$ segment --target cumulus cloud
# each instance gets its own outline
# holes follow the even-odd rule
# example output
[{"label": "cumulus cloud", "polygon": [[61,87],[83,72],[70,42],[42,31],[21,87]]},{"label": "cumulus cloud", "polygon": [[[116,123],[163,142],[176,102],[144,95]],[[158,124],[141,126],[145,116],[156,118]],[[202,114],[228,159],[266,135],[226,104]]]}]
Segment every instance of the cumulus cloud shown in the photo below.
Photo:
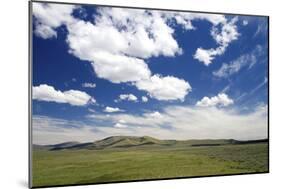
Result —
[{"label": "cumulus cloud", "polygon": [[220,31],[217,27],[213,27],[211,31],[211,34],[213,38],[214,38],[217,43],[223,46],[227,47],[229,43],[238,38],[239,34],[237,30],[237,26],[234,24],[238,21],[238,17],[235,17],[229,21],[222,24],[222,27]]},{"label": "cumulus cloud", "polygon": [[104,110],[104,112],[111,113],[118,112],[122,112],[125,110],[120,109],[117,107],[111,107],[107,106]]},{"label": "cumulus cloud", "polygon": [[234,101],[230,98],[229,98],[227,94],[223,93],[221,93],[216,96],[210,97],[212,98],[206,97],[206,96],[201,99],[201,100],[196,103],[196,106],[205,107],[209,107],[216,106],[225,107],[230,105],[234,103]]},{"label": "cumulus cloud", "polygon": [[90,61],[98,77],[106,79],[114,83],[131,82],[149,78],[151,74],[147,65],[143,59],[148,57],[161,55],[168,56],[173,56],[181,51],[172,35],[173,33],[173,29],[169,27],[157,12],[151,14],[146,11],[142,10],[115,8],[98,8],[98,14],[95,18],[95,24],[77,19],[74,23],[67,25],[69,33],[67,37],[67,42],[69,45],[71,53],[80,59]]},{"label": "cumulus cloud", "polygon": [[148,92],[149,96],[155,98],[159,100],[175,100],[179,99],[183,101],[186,95],[191,91],[191,87],[187,81],[171,76],[161,77],[163,76],[157,75],[153,75],[153,76],[146,80],[141,80],[138,82],[136,82],[136,87],[141,90],[144,90]]},{"label": "cumulus cloud", "polygon": [[[192,90],[188,82],[173,76],[161,76],[156,73],[152,73],[147,64],[146,59],[153,57],[164,56],[172,57],[183,53],[174,36],[173,22],[182,26],[186,30],[197,30],[192,23],[196,19],[206,20],[212,23],[211,35],[218,45],[217,48],[206,49],[202,47],[198,48],[194,57],[206,65],[211,64],[215,57],[223,54],[231,42],[237,39],[239,35],[235,23],[235,19],[228,20],[225,16],[221,15],[190,13],[180,13],[168,14],[172,12],[113,8],[99,8],[95,17],[92,22],[84,21],[72,16],[72,12],[76,7],[68,5],[61,5],[58,9],[49,4],[33,3],[33,8],[35,20],[35,34],[45,39],[57,37],[57,28],[63,25],[67,28],[66,40],[70,53],[82,60],[90,62],[97,76],[113,83],[126,83],[131,84],[146,92],[149,97],[161,100],[184,100],[186,95]],[[248,139],[267,138],[267,107],[259,107],[247,114],[243,114],[233,107],[230,110],[218,107],[231,105],[234,101],[223,93],[213,97],[205,97],[201,100],[204,107],[196,106],[169,106],[154,112],[147,112],[138,115],[125,113],[121,108],[105,106],[104,113],[99,113],[90,109],[91,115],[87,115],[89,119],[86,123],[34,115],[33,120],[33,135],[34,143],[41,144],[46,144],[77,140],[81,142],[91,141],[114,135],[129,135],[140,136],[147,135],[162,139],[198,139],[203,138],[214,139],[223,138]],[[73,90],[63,92],[55,89],[50,85],[34,87],[34,99],[75,105],[87,103],[95,100],[91,97],[81,98],[86,93]],[[142,101],[147,101],[147,97],[142,97]],[[120,112],[115,114],[111,112]]]},{"label": "cumulus cloud", "polygon": [[95,88],[96,86],[96,84],[94,83],[84,83],[83,82],[82,87],[87,88]]},{"label": "cumulus cloud", "polygon": [[194,58],[199,60],[199,61],[204,63],[207,66],[212,63],[212,60],[216,57],[214,56],[221,55],[225,52],[225,49],[227,49],[223,46],[221,46],[215,49],[211,48],[212,49],[206,49],[208,50],[201,48],[201,47],[197,49],[195,55],[194,53]]},{"label": "cumulus cloud", "polygon": [[201,47],[198,48],[195,53],[193,57],[207,66],[212,63],[212,61],[216,56],[221,55],[224,53],[231,42],[238,39],[239,34],[237,30],[237,26],[234,24],[238,21],[237,17],[235,17],[229,21],[225,20],[221,22],[221,26],[220,30],[217,26],[213,26],[211,31],[211,35],[216,42],[219,46],[217,48],[205,49]]},{"label": "cumulus cloud", "polygon": [[122,38],[126,41],[124,49],[120,49],[123,53],[132,56],[142,58],[149,58],[149,57],[162,55],[167,56],[173,56],[181,52],[177,42],[173,37],[174,30],[167,24],[163,18],[161,11],[152,11],[131,9],[117,8],[101,8],[99,10],[100,16],[96,18],[96,25],[101,26],[106,25],[115,28],[122,28],[121,31]]},{"label": "cumulus cloud", "polygon": [[206,50],[200,47],[200,48],[197,49],[196,52],[193,57],[201,62],[202,62],[206,65],[212,64],[211,63],[211,61],[215,58],[212,56],[216,54],[217,53],[212,51],[216,51],[214,49],[208,50]]},{"label": "cumulus cloud", "polygon": [[226,78],[238,72],[243,68],[246,67],[250,68],[257,63],[257,57],[260,57],[263,53],[264,50],[263,50],[262,46],[258,45],[257,45],[254,50],[253,49],[250,53],[244,54],[240,56],[236,59],[228,63],[223,63],[221,67],[217,70],[213,72],[213,75],[217,77]]},{"label": "cumulus cloud", "polygon": [[142,102],[148,102],[148,98],[146,96],[142,96],[141,100],[142,98]]},{"label": "cumulus cloud", "polygon": [[45,85],[47,84],[42,84],[38,86],[33,86],[32,90],[33,94],[32,98],[35,100],[51,102],[62,103],[67,103],[74,106],[82,106],[86,105],[91,102],[94,103],[97,101],[92,97],[86,93],[81,91],[75,90],[68,90],[63,92],[59,90],[56,90],[53,86]]},{"label": "cumulus cloud", "polygon": [[98,77],[111,81],[112,83],[131,82],[149,78],[149,77],[151,73],[146,63],[141,59],[126,56],[122,55],[114,55],[109,53],[103,52],[101,53],[96,53],[95,56],[95,61],[92,65]]},{"label": "cumulus cloud", "polygon": [[151,14],[144,10],[140,10],[113,8],[98,8],[98,14],[95,18],[95,24],[79,20],[67,26],[69,33],[67,37],[67,42],[69,45],[71,53],[80,59],[90,61],[98,77],[106,79],[114,83],[127,82],[131,82],[149,78],[151,74],[148,67],[143,59],[148,57],[161,55],[168,56],[173,56],[181,51],[172,35],[173,33],[173,29],[169,27],[159,13],[155,12]]},{"label": "cumulus cloud", "polygon": [[[187,30],[196,28],[192,25],[192,20],[206,20],[212,23],[213,27],[211,34],[214,38],[222,47],[206,51],[202,48],[198,50],[195,57],[209,64],[215,55],[222,53],[230,41],[235,39],[236,35],[235,32],[234,19],[228,22],[224,15],[189,13],[175,13],[164,11],[139,10],[133,9],[111,8],[98,8],[93,22],[84,21],[72,16],[72,10],[78,7],[67,7],[70,5],[61,5],[68,8],[61,7],[62,10],[56,22],[52,24],[47,21],[51,16],[60,13],[54,13],[56,8],[43,4],[39,4],[33,8],[38,9],[34,15],[36,18],[38,29],[40,23],[54,29],[61,25],[65,25],[68,32],[66,41],[69,46],[69,52],[80,59],[91,62],[93,68],[98,77],[116,83],[128,82],[134,85],[139,89],[147,91],[151,97],[160,100],[174,100],[179,99],[183,100],[185,95],[187,95],[191,88],[187,81],[170,76],[164,77],[160,77],[152,74],[145,61],[146,58],[161,56],[173,56],[183,53],[173,35],[174,31],[170,22],[174,22],[182,26]],[[175,87],[167,87],[172,83],[176,83],[179,88],[175,93]],[[221,33],[215,28],[222,24]],[[162,85],[159,87],[155,87],[155,82]],[[49,35],[55,35],[51,31]]]},{"label": "cumulus cloud", "polygon": [[52,38],[53,37],[57,37],[57,32],[53,29],[50,27],[46,25],[40,24],[38,24],[37,28],[36,26],[35,34],[38,36],[42,37],[44,39]]},{"label": "cumulus cloud", "polygon": [[138,99],[135,95],[131,94],[121,94],[120,96],[119,94],[119,99],[116,101],[120,101],[124,100],[136,102],[138,101]]},{"label": "cumulus cloud", "polygon": [[36,18],[35,23],[35,34],[40,37],[44,39],[52,38],[57,36],[57,32],[54,30],[58,27],[64,24],[67,24],[72,22],[73,21],[73,17],[71,15],[76,6],[72,5],[67,5],[55,4],[35,3],[33,3],[33,14]]}]

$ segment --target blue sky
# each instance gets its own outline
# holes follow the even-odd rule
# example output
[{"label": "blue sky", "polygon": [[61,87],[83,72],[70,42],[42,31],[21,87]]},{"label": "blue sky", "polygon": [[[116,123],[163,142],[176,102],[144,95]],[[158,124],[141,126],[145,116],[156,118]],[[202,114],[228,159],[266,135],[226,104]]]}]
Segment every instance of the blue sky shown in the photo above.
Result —
[{"label": "blue sky", "polygon": [[255,139],[267,137],[267,90],[268,76],[267,17],[242,16],[143,10],[90,6],[78,6],[54,4],[33,3],[33,133],[34,143],[47,144],[68,141],[91,141],[114,135],[135,135],[139,136],[148,135],[158,138],[180,139],[203,138],[218,138]]}]

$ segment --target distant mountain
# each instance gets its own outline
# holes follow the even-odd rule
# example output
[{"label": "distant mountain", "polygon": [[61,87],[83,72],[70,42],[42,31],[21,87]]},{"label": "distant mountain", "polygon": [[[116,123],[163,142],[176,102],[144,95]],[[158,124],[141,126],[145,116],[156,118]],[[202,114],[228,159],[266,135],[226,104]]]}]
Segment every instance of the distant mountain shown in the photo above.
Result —
[{"label": "distant mountain", "polygon": [[52,148],[47,146],[49,145],[41,145],[33,144],[33,150],[49,150]]},{"label": "distant mountain", "polygon": [[73,146],[81,144],[78,142],[74,142],[76,141],[72,142],[74,141],[70,142],[61,143],[53,145],[49,145],[49,148],[50,146],[52,150],[56,150],[69,148]]},{"label": "distant mountain", "polygon": [[53,145],[33,145],[33,149],[43,150],[44,149],[52,150],[59,149],[57,150],[62,149],[69,148],[69,147],[80,144],[79,142],[64,142],[66,143],[61,143]]},{"label": "distant mountain", "polygon": [[193,147],[208,146],[231,145],[229,144],[248,144],[255,143],[268,142],[268,139],[258,140],[245,141],[241,141],[230,139],[221,139],[213,140],[209,139],[203,140],[160,140],[152,137],[146,136],[139,137],[133,136],[113,136],[92,142],[85,143],[73,142],[69,142],[61,143],[53,145],[33,145],[34,150],[52,150],[82,149],[96,150],[100,149],[121,148],[140,147],[144,147],[149,146],[147,147],[157,146],[161,147],[170,146],[189,146]]}]

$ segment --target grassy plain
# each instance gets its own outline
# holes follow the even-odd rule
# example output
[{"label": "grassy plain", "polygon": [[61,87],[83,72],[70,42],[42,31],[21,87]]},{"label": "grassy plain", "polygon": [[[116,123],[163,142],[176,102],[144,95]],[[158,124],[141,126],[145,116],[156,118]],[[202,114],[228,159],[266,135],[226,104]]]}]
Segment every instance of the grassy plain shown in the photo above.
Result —
[{"label": "grassy plain", "polygon": [[268,172],[268,142],[245,144],[229,144],[214,146],[193,146],[184,144],[166,145],[162,146],[158,145],[149,145],[126,147],[122,147],[98,149],[68,149],[58,150],[36,149],[33,152],[33,187],[61,185],[114,182],[123,181],[167,178],[200,176],[262,172]]}]

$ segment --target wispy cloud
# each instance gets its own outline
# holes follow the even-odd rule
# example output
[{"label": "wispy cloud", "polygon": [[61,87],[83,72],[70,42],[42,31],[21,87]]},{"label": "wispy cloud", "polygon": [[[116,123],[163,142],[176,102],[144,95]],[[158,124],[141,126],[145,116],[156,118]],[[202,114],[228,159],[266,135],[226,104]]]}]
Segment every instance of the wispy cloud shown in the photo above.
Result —
[{"label": "wispy cloud", "polygon": [[[162,109],[161,112],[148,112],[140,115],[124,114],[108,115],[110,116],[99,115],[99,118],[95,116],[94,119],[99,119],[111,121],[112,124],[117,123],[121,120],[123,120],[128,128],[124,134],[128,134],[128,132],[133,135],[148,135],[163,139],[191,139],[198,138],[196,139],[210,138],[217,139],[221,138],[248,139],[267,138],[267,109],[265,105],[256,107],[253,111],[246,114],[241,114],[236,108],[224,109],[213,107],[201,107],[185,106],[181,106],[168,106]],[[112,135],[110,127],[106,127],[101,130],[108,132],[108,135]],[[91,115],[88,115],[89,119],[91,119]]]},{"label": "wispy cloud", "polygon": [[91,125],[88,125],[82,122],[66,120],[64,119],[59,119],[46,116],[42,116],[34,115],[32,119],[33,140],[33,144],[53,144],[60,143],[68,141],[72,141],[87,142],[95,140],[103,136],[101,132],[97,132],[97,129]]},{"label": "wispy cloud", "polygon": [[255,34],[254,33],[253,38],[255,38],[261,35],[267,35],[268,33],[268,27],[267,18],[259,18],[259,20],[258,18],[256,22],[257,24],[257,28]]},{"label": "wispy cloud", "polygon": [[[142,136],[147,135],[162,139],[212,139],[231,138],[243,140],[267,138],[267,108],[263,105],[255,108],[252,112],[245,114],[240,114],[238,110],[234,109],[229,110],[216,108],[216,107],[207,108],[184,106],[169,106],[163,109],[161,113],[149,112],[141,115],[123,114],[101,114],[95,113],[87,116],[89,121],[94,120],[95,122],[86,124],[82,122],[77,122],[60,119],[55,119],[50,117],[34,116],[33,121],[33,133],[34,143],[41,144],[55,143],[69,141],[91,141],[114,135],[123,135]],[[97,120],[108,123],[108,127],[97,124]]]},{"label": "wispy cloud", "polygon": [[262,55],[264,50],[261,45],[257,45],[254,50],[253,49],[250,53],[244,54],[240,56],[236,59],[228,63],[223,63],[221,67],[217,70],[213,72],[213,75],[217,77],[224,78],[226,78],[240,71],[242,68],[247,67],[250,69],[251,68],[257,63],[257,59]]},{"label": "wispy cloud", "polygon": [[247,97],[251,96],[257,92],[258,92],[258,90],[262,88],[262,87],[268,83],[268,81],[267,77],[265,77],[262,82],[261,82],[255,87],[249,91],[247,92],[242,93],[239,97],[236,98],[236,101],[241,101],[245,99]]},{"label": "wispy cloud", "polygon": [[220,94],[221,93],[225,93],[229,91],[230,89],[231,84],[230,84],[226,86],[221,90]]},{"label": "wispy cloud", "polygon": [[268,83],[268,80],[266,76],[263,81],[252,90],[251,90],[249,94],[251,94],[249,95],[253,94],[261,88]]}]

